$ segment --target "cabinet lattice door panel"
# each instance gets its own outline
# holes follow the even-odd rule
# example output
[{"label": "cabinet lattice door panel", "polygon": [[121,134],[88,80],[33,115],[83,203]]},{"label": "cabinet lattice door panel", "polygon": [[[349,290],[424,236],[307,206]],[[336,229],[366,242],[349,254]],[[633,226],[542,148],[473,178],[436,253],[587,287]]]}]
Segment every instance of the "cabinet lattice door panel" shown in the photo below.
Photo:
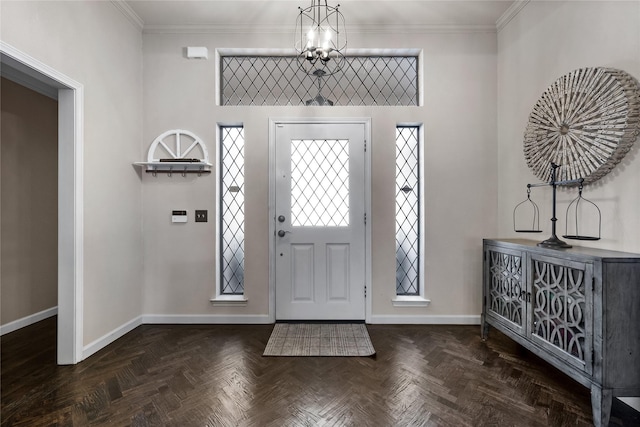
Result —
[{"label": "cabinet lattice door panel", "polygon": [[503,319],[511,323],[509,326],[517,330],[522,330],[525,324],[524,299],[525,291],[522,286],[523,268],[522,257],[519,252],[496,251],[490,250],[488,253],[488,307],[491,312]]},{"label": "cabinet lattice door panel", "polygon": [[589,291],[592,284],[592,264],[578,263],[571,263],[559,264],[543,258],[532,257],[532,322],[531,333],[533,337],[539,339],[553,351],[562,353],[563,357],[572,356],[566,360],[580,368],[590,370],[590,352],[591,324],[590,313],[586,310]]}]

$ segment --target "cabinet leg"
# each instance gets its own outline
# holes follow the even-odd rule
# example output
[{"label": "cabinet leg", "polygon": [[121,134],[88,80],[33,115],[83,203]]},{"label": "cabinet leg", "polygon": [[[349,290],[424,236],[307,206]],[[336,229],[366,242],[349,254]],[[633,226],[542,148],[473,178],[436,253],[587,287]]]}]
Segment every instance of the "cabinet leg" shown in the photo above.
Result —
[{"label": "cabinet leg", "polygon": [[595,385],[591,385],[591,398],[593,418],[593,423],[595,427],[608,427],[611,411],[613,394],[611,389],[604,389]]},{"label": "cabinet leg", "polygon": [[481,337],[483,341],[486,341],[488,337],[489,329],[490,325],[486,322],[484,313],[481,316]]}]

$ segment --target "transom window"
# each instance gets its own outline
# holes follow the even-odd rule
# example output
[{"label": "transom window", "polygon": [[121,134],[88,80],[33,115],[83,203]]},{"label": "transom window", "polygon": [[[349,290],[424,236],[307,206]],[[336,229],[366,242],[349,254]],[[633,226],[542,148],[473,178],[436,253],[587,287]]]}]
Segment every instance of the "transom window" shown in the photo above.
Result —
[{"label": "transom window", "polygon": [[418,105],[418,56],[355,56],[347,57],[345,67],[341,72],[327,76],[308,75],[299,68],[298,59],[292,56],[221,56],[220,68],[221,76],[221,106],[255,106],[318,105],[316,101],[320,95],[326,102],[319,105],[364,106],[411,106]]}]

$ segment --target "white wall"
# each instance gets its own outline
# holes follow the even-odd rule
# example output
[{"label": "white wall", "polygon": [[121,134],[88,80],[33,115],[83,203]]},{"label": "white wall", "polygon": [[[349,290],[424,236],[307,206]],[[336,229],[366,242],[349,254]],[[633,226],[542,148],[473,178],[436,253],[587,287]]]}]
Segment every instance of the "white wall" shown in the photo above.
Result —
[{"label": "white wall", "polygon": [[2,2],[1,31],[0,36],[3,41],[84,85],[84,322],[83,329],[85,346],[124,324],[140,316],[142,305],[141,284],[143,280],[141,206],[141,183],[131,163],[140,159],[142,135],[142,45],[141,32],[110,2],[48,2]]},{"label": "white wall", "polygon": [[[504,237],[514,236],[512,214],[514,206],[526,197],[526,184],[538,181],[526,166],[522,150],[524,132],[532,107],[546,88],[562,75],[582,67],[611,67],[621,69],[640,79],[640,2],[592,1],[583,2],[565,1],[531,1],[498,33],[498,155],[499,173],[498,194],[499,236]],[[637,186],[640,181],[640,143],[636,142],[634,147],[611,173],[599,181],[585,188],[583,195],[597,204],[602,212],[602,239],[597,242],[572,241],[571,244],[634,252],[640,252],[640,193]],[[527,235],[532,238],[543,240],[551,234],[551,192],[550,188],[534,189],[533,197],[541,207],[541,226],[546,232],[542,235]],[[561,190],[558,196],[558,235],[564,234],[566,204],[577,195],[575,191]]]},{"label": "white wall", "polygon": [[[498,33],[498,154],[499,172],[498,197],[499,236],[513,237],[512,211],[516,203],[525,198],[526,183],[538,181],[527,168],[522,151],[523,135],[531,109],[544,90],[558,78],[571,71],[583,67],[611,67],[621,69],[638,79],[640,72],[640,2],[592,1],[585,2],[569,1],[531,1]],[[640,193],[637,188],[640,181],[640,142],[636,141],[634,147],[611,173],[599,181],[585,188],[584,196],[598,204],[602,212],[602,240],[583,244],[594,247],[634,252],[640,252]],[[541,225],[545,231],[541,241],[550,235],[551,189],[545,188],[534,193],[539,205],[544,206],[541,210]],[[558,217],[558,236],[565,233],[564,217],[567,204],[575,195],[575,190],[559,192]],[[640,411],[640,397],[624,400]],[[583,245],[581,241],[569,241],[574,245]],[[540,235],[528,235],[537,240]]]},{"label": "white wall", "polygon": [[[144,34],[144,150],[162,132],[176,127],[193,131],[205,141],[211,154],[215,153],[216,123],[245,123],[246,167],[245,289],[248,302],[247,307],[212,307],[208,300],[216,293],[215,261],[216,257],[214,212],[216,205],[215,170],[210,176],[194,177],[142,175],[145,237],[144,313],[153,315],[200,316],[265,316],[268,312],[269,245],[268,226],[268,118],[297,117],[372,117],[372,243],[373,309],[374,321],[401,319],[406,322],[434,321],[435,316],[477,317],[480,312],[481,288],[481,238],[497,234],[496,209],[497,156],[496,143],[496,73],[497,51],[495,33],[388,35],[350,33],[349,48],[424,48],[424,107],[216,107],[214,52],[216,48],[286,48],[292,44],[290,34]],[[394,191],[395,167],[395,125],[408,122],[421,122],[425,125],[426,245],[426,297],[433,301],[428,308],[395,308],[390,304],[395,292]],[[186,46],[207,46],[211,55],[208,61],[186,60],[182,54]],[[169,223],[171,209],[189,210],[189,223],[179,225]],[[209,209],[210,223],[193,223],[194,209]]]}]

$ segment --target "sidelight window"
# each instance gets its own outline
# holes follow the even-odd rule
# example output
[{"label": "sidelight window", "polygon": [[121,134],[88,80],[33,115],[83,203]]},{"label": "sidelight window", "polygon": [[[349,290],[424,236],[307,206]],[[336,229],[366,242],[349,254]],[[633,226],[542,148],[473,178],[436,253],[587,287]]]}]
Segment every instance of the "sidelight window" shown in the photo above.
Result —
[{"label": "sidelight window", "polygon": [[397,126],[396,131],[396,294],[400,296],[420,296],[421,255],[420,246],[421,190],[419,126]]},{"label": "sidelight window", "polygon": [[220,295],[242,295],[244,291],[244,263],[245,259],[244,246],[244,131],[242,126],[220,126],[219,166],[220,222],[219,226],[220,262]]}]

